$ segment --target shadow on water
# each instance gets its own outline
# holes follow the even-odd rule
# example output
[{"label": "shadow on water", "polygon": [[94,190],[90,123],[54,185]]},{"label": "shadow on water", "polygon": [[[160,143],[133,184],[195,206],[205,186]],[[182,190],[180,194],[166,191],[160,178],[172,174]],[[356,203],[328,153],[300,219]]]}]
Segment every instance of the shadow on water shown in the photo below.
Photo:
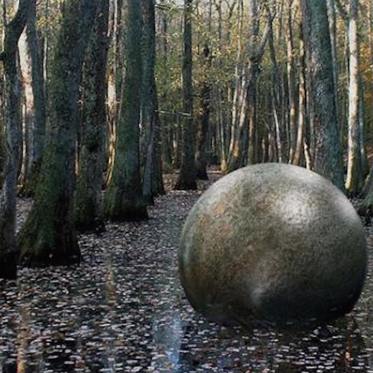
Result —
[{"label": "shadow on water", "polygon": [[373,304],[372,261],[370,261],[367,283],[359,303],[350,315],[326,326],[309,331],[277,331],[267,327],[245,330],[239,327],[227,328],[209,322],[194,312],[185,298],[178,279],[176,248],[182,222],[198,195],[180,194],[163,197],[152,212],[152,220],[139,224],[111,225],[99,240],[93,236],[82,236],[81,245],[85,260],[80,267],[69,270],[61,268],[45,269],[41,271],[21,270],[17,284],[0,284],[0,373],[60,373],[173,372],[183,373],[204,372],[286,373],[309,372],[373,372]]}]

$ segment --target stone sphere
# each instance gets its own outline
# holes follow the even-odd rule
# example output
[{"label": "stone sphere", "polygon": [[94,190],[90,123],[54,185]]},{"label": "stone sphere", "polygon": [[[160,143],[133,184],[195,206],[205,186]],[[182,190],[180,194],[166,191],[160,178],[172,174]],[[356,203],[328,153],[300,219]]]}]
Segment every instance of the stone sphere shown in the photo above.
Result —
[{"label": "stone sphere", "polygon": [[179,254],[179,266],[181,281],[188,299],[194,308],[212,320],[225,323],[249,324],[255,320],[282,323],[301,321],[326,321],[343,315],[351,310],[359,297],[365,280],[367,264],[366,238],[362,224],[352,205],[342,192],[329,181],[318,174],[296,166],[268,163],[240,169],[220,179],[203,194],[190,212],[183,229]]}]

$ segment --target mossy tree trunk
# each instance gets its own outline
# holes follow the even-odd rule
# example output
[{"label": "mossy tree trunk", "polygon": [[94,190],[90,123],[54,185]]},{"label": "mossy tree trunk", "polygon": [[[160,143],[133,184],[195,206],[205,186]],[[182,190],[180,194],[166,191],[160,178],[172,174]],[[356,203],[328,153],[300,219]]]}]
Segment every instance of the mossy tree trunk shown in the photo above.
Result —
[{"label": "mossy tree trunk", "polygon": [[146,147],[145,164],[143,182],[143,192],[145,200],[151,203],[154,197],[164,193],[163,179],[162,175],[161,132],[158,108],[158,101],[155,77],[156,42],[155,35],[155,5],[154,0],[142,0],[143,14],[143,67],[142,108],[142,126],[146,134]]},{"label": "mossy tree trunk", "polygon": [[20,109],[20,96],[17,65],[17,43],[26,24],[29,11],[31,4],[36,0],[20,0],[17,11],[13,19],[5,28],[4,50],[0,57],[4,65],[5,81],[5,146],[6,158],[4,168],[4,179],[0,195],[0,278],[12,279],[16,278],[17,251],[15,234],[16,218],[16,195],[17,177],[19,154],[19,147],[21,136],[20,130],[21,124]]},{"label": "mossy tree trunk", "polygon": [[83,102],[81,132],[81,145],[79,161],[79,170],[75,203],[75,217],[76,225],[79,231],[93,231],[103,227],[102,199],[102,189],[105,158],[106,101],[107,84],[106,79],[106,71],[108,52],[108,44],[109,0],[100,0],[95,23],[87,49],[83,74]]},{"label": "mossy tree trunk", "polygon": [[179,175],[175,187],[178,190],[190,190],[197,189],[196,178],[195,155],[194,157],[195,148],[194,144],[195,140],[193,113],[193,83],[192,76],[193,72],[192,43],[192,8],[193,0],[185,0],[184,5],[184,48],[182,73],[183,87],[183,101],[184,115],[182,125],[182,137],[181,166]]},{"label": "mossy tree trunk", "polygon": [[344,190],[344,177],[342,163],[342,156],[339,138],[338,121],[334,94],[335,90],[334,85],[332,55],[327,8],[325,1],[311,1],[301,0],[305,43],[307,58],[307,65],[310,76],[312,89],[310,92],[313,108],[313,117],[315,141],[314,170],[329,179],[342,190]]},{"label": "mossy tree trunk", "polygon": [[140,121],[141,101],[142,75],[142,52],[141,48],[142,38],[142,20],[141,5],[138,0],[127,0],[127,4],[125,18],[126,27],[125,48],[125,72],[124,83],[122,91],[122,97],[119,121],[117,131],[117,139],[114,163],[111,180],[105,196],[105,214],[108,219],[117,221],[136,220],[147,218],[147,209],[143,198],[140,168],[139,140],[140,132],[139,125]]},{"label": "mossy tree trunk", "polygon": [[47,143],[43,158],[40,176],[36,190],[34,205],[20,234],[19,240],[21,252],[21,262],[28,266],[67,265],[80,262],[80,253],[74,223],[74,203],[76,145],[79,120],[79,90],[85,50],[88,42],[96,11],[98,1],[86,0],[68,0],[63,4],[61,26],[58,36],[55,53],[51,68],[51,79],[49,87],[50,113],[50,121],[48,126]]}]

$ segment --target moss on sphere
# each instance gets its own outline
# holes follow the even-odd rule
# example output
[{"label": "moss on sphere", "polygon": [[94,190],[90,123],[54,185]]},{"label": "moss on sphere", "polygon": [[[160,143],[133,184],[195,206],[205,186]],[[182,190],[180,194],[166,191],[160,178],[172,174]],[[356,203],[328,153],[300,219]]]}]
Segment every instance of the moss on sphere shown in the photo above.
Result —
[{"label": "moss on sphere", "polygon": [[351,204],[342,192],[326,179],[317,174],[296,166],[269,163],[247,167],[234,172],[216,182],[201,197],[191,211],[184,226],[179,253],[179,266],[182,284],[189,300],[195,309],[214,321],[248,323],[255,319],[278,322],[315,320],[324,321],[338,317],[351,310],[360,295],[366,275],[367,257],[365,233],[359,218]]}]

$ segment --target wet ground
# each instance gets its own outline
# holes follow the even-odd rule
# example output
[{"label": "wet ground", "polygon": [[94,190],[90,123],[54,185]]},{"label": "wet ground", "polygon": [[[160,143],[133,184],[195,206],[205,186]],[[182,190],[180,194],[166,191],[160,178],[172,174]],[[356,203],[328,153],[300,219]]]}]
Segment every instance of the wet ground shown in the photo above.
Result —
[{"label": "wet ground", "polygon": [[[110,224],[103,236],[87,235],[80,237],[84,261],[79,267],[69,269],[57,268],[38,270],[21,269],[17,283],[0,284],[0,372],[9,373],[42,372],[46,373],[71,372],[260,372],[373,372],[373,256],[365,289],[353,313],[333,324],[310,331],[284,333],[270,329],[244,330],[240,328],[229,329],[208,322],[194,312],[185,299],[178,279],[176,253],[181,227],[188,212],[198,197],[198,192],[172,192],[158,199],[150,213],[151,219],[145,222],[128,224]],[[22,218],[30,203],[23,200],[20,204]],[[368,231],[370,250],[373,251],[373,230]]]}]

